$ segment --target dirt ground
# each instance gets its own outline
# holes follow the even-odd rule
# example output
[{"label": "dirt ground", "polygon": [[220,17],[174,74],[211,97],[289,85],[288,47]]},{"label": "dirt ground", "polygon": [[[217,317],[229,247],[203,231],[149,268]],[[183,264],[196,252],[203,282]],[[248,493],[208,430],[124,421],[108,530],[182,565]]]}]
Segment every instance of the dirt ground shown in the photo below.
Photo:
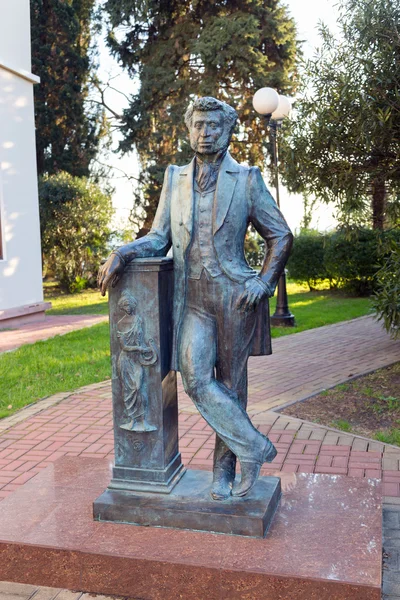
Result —
[{"label": "dirt ground", "polygon": [[388,367],[325,391],[303,402],[297,403],[279,412],[284,414],[365,436],[400,445],[400,362]]}]

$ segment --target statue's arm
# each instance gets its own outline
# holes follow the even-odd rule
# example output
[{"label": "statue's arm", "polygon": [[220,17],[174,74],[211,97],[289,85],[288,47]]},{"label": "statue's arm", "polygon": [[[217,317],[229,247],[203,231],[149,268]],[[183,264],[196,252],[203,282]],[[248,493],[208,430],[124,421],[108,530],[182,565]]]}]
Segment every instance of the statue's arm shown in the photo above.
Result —
[{"label": "statue's arm", "polygon": [[146,351],[146,347],[138,346],[128,346],[121,344],[121,349],[125,351],[126,352],[142,352]]},{"label": "statue's arm", "polygon": [[113,251],[104,264],[100,269],[98,276],[98,284],[102,295],[104,296],[109,285],[114,287],[119,280],[124,270],[125,266],[135,258],[165,256],[171,246],[171,233],[170,210],[172,185],[172,181],[174,166],[169,166],[166,170],[161,194],[153,225],[148,235],[123,246]]},{"label": "statue's arm", "polygon": [[250,220],[260,235],[265,241],[267,250],[264,261],[259,276],[268,288],[270,293],[267,295],[272,295],[278,282],[280,276],[285,266],[290,254],[293,242],[293,235],[275,201],[268,190],[265,184],[259,169],[256,166],[250,169],[249,182]]},{"label": "statue's arm", "polygon": [[142,346],[138,345],[133,345],[135,346],[129,345],[126,341],[126,337],[127,337],[123,332],[119,331],[117,331],[117,336],[119,340],[121,349],[127,352],[143,351],[142,350]]}]

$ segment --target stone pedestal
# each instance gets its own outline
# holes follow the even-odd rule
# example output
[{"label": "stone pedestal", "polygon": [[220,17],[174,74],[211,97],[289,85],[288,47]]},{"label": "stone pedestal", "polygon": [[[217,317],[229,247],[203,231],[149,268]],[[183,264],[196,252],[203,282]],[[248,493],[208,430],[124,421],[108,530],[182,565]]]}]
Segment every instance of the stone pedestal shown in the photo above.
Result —
[{"label": "stone pedestal", "polygon": [[[189,600],[381,600],[382,538],[382,515],[380,482],[373,480],[332,475],[280,473],[283,495],[266,539],[100,522],[92,521],[92,499],[99,495],[109,482],[109,459],[64,457],[45,469],[0,503],[0,580],[71,589],[93,593],[156,600],[174,599]],[[225,519],[223,503],[215,503],[221,520]],[[244,497],[241,510],[254,502]],[[166,499],[172,495],[157,494]]]},{"label": "stone pedestal", "polygon": [[[109,489],[169,493],[185,471],[178,448],[178,415],[176,373],[170,371],[172,333],[173,261],[169,258],[145,258],[135,260],[126,267],[124,274],[117,286],[109,290],[109,303],[112,370],[112,384],[115,450],[115,464]],[[129,415],[136,410],[140,415],[138,421],[145,422],[144,426],[134,422]],[[126,306],[135,301],[134,314],[127,314],[133,309]],[[134,347],[143,347],[144,351],[129,351]]]},{"label": "stone pedestal", "polygon": [[260,477],[246,498],[234,498],[221,502],[213,501],[210,495],[212,480],[212,472],[188,470],[170,494],[138,493],[128,493],[110,488],[95,501],[95,517],[98,521],[126,523],[145,526],[176,528],[261,538],[267,533],[281,497],[280,477]]}]

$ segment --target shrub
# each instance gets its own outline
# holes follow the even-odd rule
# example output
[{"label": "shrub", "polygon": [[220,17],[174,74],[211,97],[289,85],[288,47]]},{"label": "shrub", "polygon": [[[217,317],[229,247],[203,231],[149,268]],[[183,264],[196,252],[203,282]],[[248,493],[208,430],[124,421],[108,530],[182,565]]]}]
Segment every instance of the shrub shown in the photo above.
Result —
[{"label": "shrub", "polygon": [[350,232],[340,230],[333,233],[323,235],[313,231],[304,231],[299,235],[295,237],[292,254],[288,262],[289,276],[297,282],[307,282],[311,290],[322,280],[329,279],[331,287],[339,287],[361,296],[370,294],[376,286],[376,274],[388,257],[388,243],[400,243],[400,230],[383,231],[359,229]]},{"label": "shrub", "polygon": [[95,184],[84,178],[73,177],[67,173],[62,173],[42,177],[39,181],[39,195],[43,262],[45,270],[51,271],[59,281],[62,288],[70,292],[76,291],[95,284],[98,269],[102,258],[107,251],[107,244],[112,233],[109,226],[113,211],[110,196],[106,194]]},{"label": "shrub", "polygon": [[394,338],[400,337],[400,244],[392,239],[390,253],[383,266],[376,274],[376,292],[373,298],[373,304],[378,320],[382,321],[385,328]]},{"label": "shrub", "polygon": [[371,293],[373,285],[374,276],[379,268],[379,234],[372,230],[365,230],[367,229],[350,232],[338,231],[328,236],[325,249],[324,258],[325,267],[331,279],[340,287],[344,287],[358,295],[367,295]]},{"label": "shrub", "polygon": [[314,290],[318,282],[322,281],[328,277],[324,263],[324,258],[325,236],[313,230],[308,230],[295,237],[292,252],[288,262],[288,270],[290,278],[297,282],[307,282],[310,290]]},{"label": "shrub", "polygon": [[372,294],[376,286],[376,275],[378,271],[388,258],[388,248],[393,240],[400,240],[399,231],[395,230],[389,231],[361,229],[350,232],[339,231],[328,237],[324,257],[325,266],[329,275],[339,287],[345,288],[359,296]]}]

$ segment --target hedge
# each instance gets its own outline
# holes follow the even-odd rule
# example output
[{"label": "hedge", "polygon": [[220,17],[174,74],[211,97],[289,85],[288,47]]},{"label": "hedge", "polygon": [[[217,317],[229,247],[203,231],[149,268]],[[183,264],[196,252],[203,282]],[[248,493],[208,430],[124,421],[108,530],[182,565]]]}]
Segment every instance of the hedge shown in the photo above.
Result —
[{"label": "hedge", "polygon": [[400,230],[383,231],[361,229],[353,231],[338,231],[326,234],[310,231],[303,232],[295,237],[292,254],[288,263],[289,277],[298,282],[307,282],[311,291],[321,281],[329,279],[331,287],[344,288],[357,295],[368,295],[376,288],[376,274],[388,258],[391,243],[400,244]]},{"label": "hedge", "polygon": [[296,236],[294,240],[292,252],[287,267],[291,278],[298,282],[306,282],[311,290],[315,289],[316,285],[329,277],[324,264],[324,254],[325,250],[326,236],[313,231],[306,231],[300,235]]},{"label": "hedge", "polygon": [[373,304],[378,320],[381,321],[385,328],[392,337],[396,339],[400,337],[400,244],[392,240],[390,253],[376,276],[376,290],[373,299]]}]

